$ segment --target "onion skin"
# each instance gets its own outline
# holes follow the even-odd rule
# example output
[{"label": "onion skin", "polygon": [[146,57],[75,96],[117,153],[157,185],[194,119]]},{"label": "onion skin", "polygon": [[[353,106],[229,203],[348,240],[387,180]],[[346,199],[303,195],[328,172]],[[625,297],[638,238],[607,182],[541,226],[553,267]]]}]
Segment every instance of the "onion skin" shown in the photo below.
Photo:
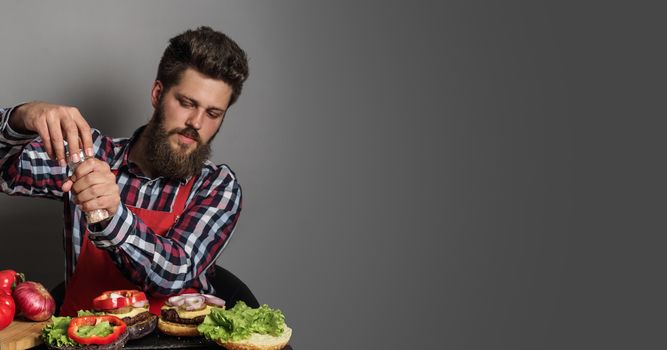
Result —
[{"label": "onion skin", "polygon": [[13,296],[17,309],[26,319],[34,321],[44,321],[49,319],[54,314],[55,308],[55,300],[45,288],[43,285],[37,282],[28,281],[20,284],[14,289]]}]

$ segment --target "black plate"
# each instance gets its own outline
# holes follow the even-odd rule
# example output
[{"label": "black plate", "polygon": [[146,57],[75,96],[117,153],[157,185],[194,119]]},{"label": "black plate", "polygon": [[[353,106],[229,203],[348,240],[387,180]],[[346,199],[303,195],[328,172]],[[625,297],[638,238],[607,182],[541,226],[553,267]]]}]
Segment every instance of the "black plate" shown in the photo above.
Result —
[{"label": "black plate", "polygon": [[209,341],[202,337],[177,337],[166,335],[156,330],[145,337],[139,339],[128,341],[123,349],[132,349],[136,350],[149,349],[215,349],[222,350],[224,349],[216,344],[216,343]]},{"label": "black plate", "polygon": [[[209,341],[202,337],[177,337],[166,335],[157,330],[154,331],[154,332],[140,339],[128,341],[124,347],[124,349],[142,350],[155,349],[167,349],[171,350],[186,349],[208,349],[225,350],[224,348],[211,341]],[[281,350],[292,350],[292,348],[289,344]]]},{"label": "black plate", "polygon": [[[166,349],[170,350],[187,349],[207,349],[226,350],[214,342],[208,341],[202,337],[175,337],[166,335],[156,330],[143,338],[129,341],[125,344],[124,349],[144,350],[153,349]],[[46,349],[46,345],[42,344],[37,347],[30,349],[33,350],[41,350]],[[281,350],[293,350],[289,344]]]}]

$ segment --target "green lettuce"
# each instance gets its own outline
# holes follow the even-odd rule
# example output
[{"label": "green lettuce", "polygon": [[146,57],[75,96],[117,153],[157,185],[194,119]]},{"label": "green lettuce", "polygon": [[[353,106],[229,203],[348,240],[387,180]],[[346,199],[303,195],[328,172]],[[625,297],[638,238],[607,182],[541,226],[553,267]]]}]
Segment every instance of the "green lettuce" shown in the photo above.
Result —
[{"label": "green lettuce", "polygon": [[285,324],[283,314],[280,310],[272,309],[265,304],[256,309],[249,308],[243,301],[238,301],[235,306],[230,309],[213,308],[210,313],[198,327],[199,332],[208,339],[212,340],[229,341],[236,341],[249,338],[253,333],[266,334],[278,336],[283,332]]},{"label": "green lettuce", "polygon": [[104,337],[112,333],[113,333],[113,326],[107,321],[103,321],[93,325],[85,325],[81,326],[76,329],[76,335],[83,338],[86,338],[94,336]]},{"label": "green lettuce", "polygon": [[[65,346],[76,346],[81,345],[68,337],[68,328],[72,318],[67,316],[61,317],[52,316],[51,319],[52,323],[46,326],[42,330],[42,338],[45,343],[58,347]],[[80,337],[101,336],[105,336],[113,332],[113,328],[108,321],[105,321],[93,326],[82,326],[78,328],[77,333]],[[91,316],[100,314],[85,310],[80,310],[76,313],[79,317],[84,316]]]},{"label": "green lettuce", "polygon": [[58,347],[63,346],[75,346],[79,344],[75,342],[67,336],[67,331],[72,317],[60,317],[52,316],[51,320],[52,323],[44,327],[42,331],[42,338],[45,343]]},{"label": "green lettuce", "polygon": [[102,312],[97,312],[89,310],[78,310],[77,313],[77,317],[87,316],[91,316],[106,315]]}]

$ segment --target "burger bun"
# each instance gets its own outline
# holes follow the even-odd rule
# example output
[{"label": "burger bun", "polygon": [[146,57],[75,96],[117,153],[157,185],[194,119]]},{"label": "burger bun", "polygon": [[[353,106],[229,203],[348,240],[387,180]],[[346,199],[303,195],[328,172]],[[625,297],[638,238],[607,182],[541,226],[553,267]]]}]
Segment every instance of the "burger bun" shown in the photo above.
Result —
[{"label": "burger bun", "polygon": [[166,321],[162,318],[159,318],[157,325],[157,328],[162,332],[168,335],[175,336],[183,336],[192,337],[201,336],[197,328],[198,324],[183,324]]},{"label": "burger bun", "polygon": [[284,348],[288,343],[291,337],[292,329],[286,326],[285,326],[282,334],[278,336],[272,336],[270,335],[253,333],[249,338],[243,340],[222,342],[223,341],[216,340],[217,343],[229,350],[278,350]]}]

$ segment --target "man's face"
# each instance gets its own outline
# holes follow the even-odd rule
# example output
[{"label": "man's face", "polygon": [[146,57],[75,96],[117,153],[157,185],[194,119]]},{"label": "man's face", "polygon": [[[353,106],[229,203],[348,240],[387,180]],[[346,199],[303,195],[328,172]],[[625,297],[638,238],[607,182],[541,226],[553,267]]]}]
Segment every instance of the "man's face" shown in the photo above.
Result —
[{"label": "man's face", "polygon": [[152,100],[155,111],[147,129],[148,143],[148,156],[153,168],[163,176],[182,179],[198,173],[210,153],[210,143],[220,128],[232,93],[231,87],[222,81],[213,79],[203,75],[195,70],[188,68],[183,72],[180,82],[165,92],[160,82],[154,84],[152,92]]}]

